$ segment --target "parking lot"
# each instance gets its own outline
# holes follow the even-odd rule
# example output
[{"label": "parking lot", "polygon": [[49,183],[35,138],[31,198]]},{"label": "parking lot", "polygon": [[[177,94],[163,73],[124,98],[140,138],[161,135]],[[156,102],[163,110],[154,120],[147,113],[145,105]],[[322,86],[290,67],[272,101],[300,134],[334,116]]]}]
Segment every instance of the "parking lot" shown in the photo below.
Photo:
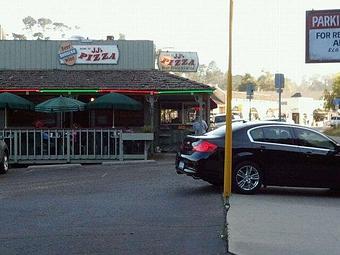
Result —
[{"label": "parking lot", "polygon": [[176,175],[173,161],[161,161],[163,162],[139,165],[89,165],[80,167],[20,169],[11,169],[7,175],[0,175],[0,254],[189,254],[224,254],[224,244],[220,237],[223,220],[222,200],[219,190],[208,184]]},{"label": "parking lot", "polygon": [[[205,254],[225,254],[224,244],[220,237],[223,221],[223,210],[220,190],[202,181],[175,174],[173,160],[163,160],[155,163],[135,165],[93,165],[69,167],[12,168],[8,175],[0,175],[0,254]],[[269,187],[254,195],[245,195],[233,194],[231,198],[231,208],[228,215],[230,251],[236,254],[340,254],[340,228],[337,222],[340,214],[340,194],[326,189],[313,189]]]}]

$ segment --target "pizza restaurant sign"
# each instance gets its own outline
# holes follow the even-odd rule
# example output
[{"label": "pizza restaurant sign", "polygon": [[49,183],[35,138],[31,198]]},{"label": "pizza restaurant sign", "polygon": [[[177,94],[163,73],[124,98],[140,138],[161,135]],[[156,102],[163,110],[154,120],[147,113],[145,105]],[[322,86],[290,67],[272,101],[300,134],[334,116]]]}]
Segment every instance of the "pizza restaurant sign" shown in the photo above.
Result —
[{"label": "pizza restaurant sign", "polygon": [[78,64],[118,64],[119,55],[119,51],[117,45],[73,45],[69,42],[63,42],[60,46],[58,54],[59,60],[61,64],[71,65]]},{"label": "pizza restaurant sign", "polygon": [[196,72],[198,68],[199,63],[198,58],[198,56],[196,52],[175,52],[163,51],[165,52],[160,52],[158,59],[158,68],[162,71],[184,72]]}]

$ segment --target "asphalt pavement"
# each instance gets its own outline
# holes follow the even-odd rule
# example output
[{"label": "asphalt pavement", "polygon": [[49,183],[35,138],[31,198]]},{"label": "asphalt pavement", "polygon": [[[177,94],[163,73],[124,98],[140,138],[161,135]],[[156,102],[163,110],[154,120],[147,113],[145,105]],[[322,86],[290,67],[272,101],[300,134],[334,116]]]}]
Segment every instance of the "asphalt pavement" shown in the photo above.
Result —
[{"label": "asphalt pavement", "polygon": [[191,178],[175,174],[173,159],[149,164],[111,165],[98,165],[31,168],[11,169],[8,175],[0,175],[0,254],[68,254],[165,254],[196,255],[225,254],[225,244],[220,237],[224,217],[220,190],[202,181],[196,181]]}]

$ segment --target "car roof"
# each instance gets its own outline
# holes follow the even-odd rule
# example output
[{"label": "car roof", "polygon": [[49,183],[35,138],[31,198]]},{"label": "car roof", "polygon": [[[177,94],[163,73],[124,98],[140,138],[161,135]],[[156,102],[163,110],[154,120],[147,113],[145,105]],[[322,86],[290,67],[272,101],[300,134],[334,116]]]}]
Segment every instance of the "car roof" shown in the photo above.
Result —
[{"label": "car roof", "polygon": [[311,129],[308,127],[296,124],[286,123],[288,122],[272,121],[250,121],[243,123],[239,123],[239,124],[236,129],[240,129],[245,128],[249,129],[254,127],[263,126],[270,126],[274,125],[276,126],[281,125],[279,126],[293,127],[297,127]]}]

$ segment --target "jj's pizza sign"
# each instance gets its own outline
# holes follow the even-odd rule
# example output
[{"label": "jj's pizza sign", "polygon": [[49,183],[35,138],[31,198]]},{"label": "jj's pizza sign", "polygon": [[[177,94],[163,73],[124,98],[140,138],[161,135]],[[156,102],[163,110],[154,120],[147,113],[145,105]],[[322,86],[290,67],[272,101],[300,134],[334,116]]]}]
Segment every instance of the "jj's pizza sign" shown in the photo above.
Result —
[{"label": "jj's pizza sign", "polygon": [[71,65],[78,64],[118,64],[119,55],[119,51],[117,45],[73,45],[69,42],[63,42],[60,46],[58,54],[58,57],[61,64]]},{"label": "jj's pizza sign", "polygon": [[307,11],[306,14],[306,63],[312,63],[335,62],[340,62],[340,10],[315,10],[311,11]]},{"label": "jj's pizza sign", "polygon": [[199,63],[198,60],[198,56],[196,52],[173,52],[165,51],[159,53],[158,62],[158,68],[162,71],[184,72],[196,72],[198,68]]}]

